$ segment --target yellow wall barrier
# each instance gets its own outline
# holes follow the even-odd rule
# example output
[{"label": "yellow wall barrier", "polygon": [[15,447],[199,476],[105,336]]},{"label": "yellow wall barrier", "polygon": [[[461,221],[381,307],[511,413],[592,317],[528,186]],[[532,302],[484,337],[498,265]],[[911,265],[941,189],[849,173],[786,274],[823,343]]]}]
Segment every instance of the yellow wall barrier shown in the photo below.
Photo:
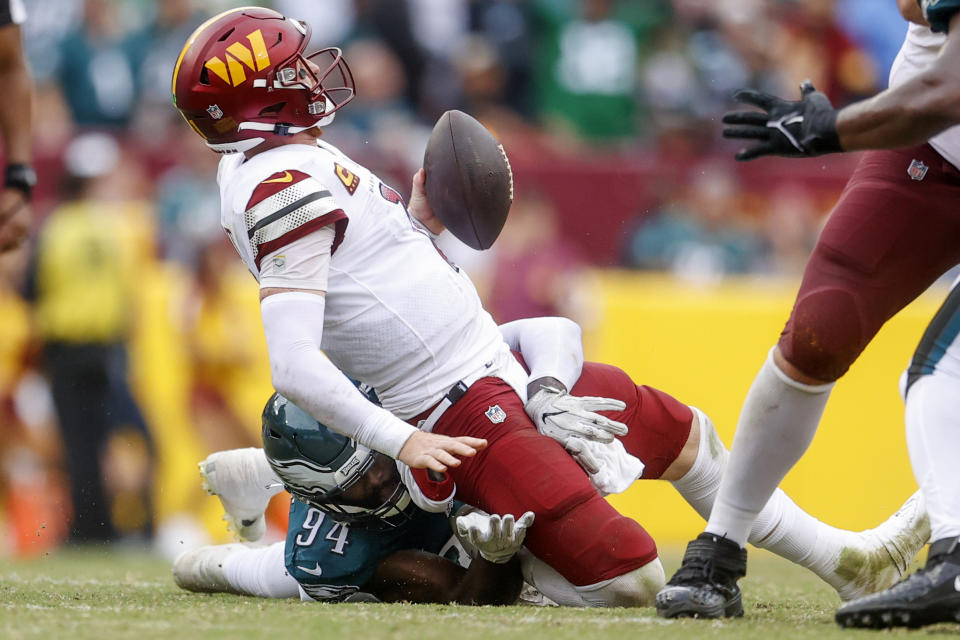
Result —
[{"label": "yellow wall barrier", "polygon": [[[158,523],[181,514],[200,517],[210,535],[217,541],[230,541],[219,502],[202,491],[196,464],[210,452],[199,437],[188,407],[191,376],[186,340],[182,325],[183,306],[191,284],[188,275],[175,266],[158,264],[144,280],[138,292],[138,326],[131,348],[131,379],[155,442],[159,462],[155,474],[155,507]],[[244,374],[224,382],[235,413],[242,418],[252,438],[259,439],[260,413],[272,391],[265,341],[261,330],[250,336],[255,342],[256,360]],[[257,284],[243,269],[229,274],[246,317],[237,319],[237,324],[260,323]]]},{"label": "yellow wall barrier", "polygon": [[[732,440],[742,401],[769,348],[776,342],[791,309],[798,282],[735,281],[705,288],[679,283],[673,280],[624,272],[598,272],[587,278],[587,286],[597,303],[595,328],[584,331],[588,359],[611,363],[625,369],[637,382],[655,386],[708,413],[728,447]],[[815,440],[803,460],[785,479],[783,487],[801,506],[828,523],[852,529],[870,528],[885,519],[916,489],[907,454],[903,426],[903,407],[897,383],[927,323],[945,298],[946,289],[932,289],[889,322],[835,388]],[[638,483],[626,493],[610,499],[621,511],[641,521],[660,544],[679,544],[701,532],[704,523],[666,482]]]}]

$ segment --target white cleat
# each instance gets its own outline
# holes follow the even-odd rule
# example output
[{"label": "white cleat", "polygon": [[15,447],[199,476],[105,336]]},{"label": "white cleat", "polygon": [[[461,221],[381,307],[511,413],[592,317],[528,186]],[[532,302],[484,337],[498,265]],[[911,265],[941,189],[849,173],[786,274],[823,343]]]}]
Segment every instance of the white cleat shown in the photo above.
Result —
[{"label": "white cleat", "polygon": [[182,553],[173,563],[173,575],[175,583],[181,588],[190,591],[208,593],[227,593],[240,594],[240,591],[231,586],[226,576],[224,565],[226,558],[235,552],[246,549],[244,544],[236,543],[202,547]]},{"label": "white cleat", "polygon": [[920,550],[929,540],[930,526],[922,494],[918,490],[887,520],[875,528],[854,534],[855,543],[842,548],[832,575],[828,581],[835,587],[843,602],[884,590],[891,586],[907,573],[914,558]]},{"label": "white cleat", "polygon": [[229,529],[242,541],[257,541],[265,535],[266,527],[264,513],[271,498],[283,490],[282,484],[269,465],[261,448],[246,448],[213,453],[198,465],[203,479],[203,488],[207,493],[218,497],[225,511],[223,519],[227,521]]}]

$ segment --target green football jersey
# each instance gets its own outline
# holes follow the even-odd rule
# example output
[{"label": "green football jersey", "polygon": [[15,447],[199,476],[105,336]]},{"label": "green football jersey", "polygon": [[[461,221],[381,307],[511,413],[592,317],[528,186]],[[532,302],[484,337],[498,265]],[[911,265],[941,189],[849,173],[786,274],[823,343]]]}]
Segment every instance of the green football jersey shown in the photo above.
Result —
[{"label": "green football jersey", "polygon": [[396,551],[405,550],[420,550],[444,556],[465,566],[469,562],[465,552],[452,532],[450,521],[446,515],[416,510],[410,520],[394,528],[367,527],[340,523],[322,511],[298,500],[292,500],[285,549],[286,569],[308,595],[316,600],[331,601],[341,600],[363,589],[382,560]]}]

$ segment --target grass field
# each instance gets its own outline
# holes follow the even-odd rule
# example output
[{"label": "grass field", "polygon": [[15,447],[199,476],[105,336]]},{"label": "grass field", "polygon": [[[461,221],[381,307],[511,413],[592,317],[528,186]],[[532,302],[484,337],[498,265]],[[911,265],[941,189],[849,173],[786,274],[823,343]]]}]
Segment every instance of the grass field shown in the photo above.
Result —
[{"label": "grass field", "polygon": [[[652,610],[596,610],[520,607],[499,608],[485,607],[354,604],[332,605],[294,601],[273,601],[225,595],[197,595],[179,591],[171,581],[168,564],[151,555],[130,552],[72,551],[53,554],[38,560],[18,562],[0,560],[0,639],[104,639],[121,638],[177,640],[192,638],[297,640],[311,638],[426,640],[432,639],[461,640],[504,638],[537,639],[636,638],[815,638],[819,639],[865,637],[879,632],[842,630],[831,620],[837,603],[835,595],[814,576],[766,553],[752,551],[749,577],[741,583],[745,589],[746,616],[738,621],[661,621]],[[885,636],[924,636],[947,637],[960,635],[960,625],[939,625],[922,630],[885,632]],[[679,551],[663,554],[668,575],[678,564]]]}]

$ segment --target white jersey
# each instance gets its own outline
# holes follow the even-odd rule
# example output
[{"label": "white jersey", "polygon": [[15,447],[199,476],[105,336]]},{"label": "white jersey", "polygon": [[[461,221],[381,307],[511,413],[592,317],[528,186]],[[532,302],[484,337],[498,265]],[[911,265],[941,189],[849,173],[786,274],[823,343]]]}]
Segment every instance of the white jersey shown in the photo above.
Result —
[{"label": "white jersey", "polygon": [[282,260],[282,247],[324,226],[333,225],[336,232],[329,268],[321,349],[342,372],[373,387],[384,407],[403,420],[429,409],[460,379],[468,384],[487,375],[500,376],[522,394],[527,375],[511,355],[494,321],[483,308],[470,278],[442,256],[425,233],[414,226],[399,195],[371,172],[325,142],[315,146],[295,144],[274,148],[246,160],[242,154],[224,156],[220,163],[221,221],[234,246],[259,282],[261,259]]},{"label": "white jersey", "polygon": [[[911,23],[903,45],[891,68],[888,86],[893,87],[906,82],[931,65],[938,55],[946,40],[946,34],[935,33],[927,27]],[[951,128],[930,139],[929,143],[942,156],[956,167],[960,169],[960,125]]]}]

